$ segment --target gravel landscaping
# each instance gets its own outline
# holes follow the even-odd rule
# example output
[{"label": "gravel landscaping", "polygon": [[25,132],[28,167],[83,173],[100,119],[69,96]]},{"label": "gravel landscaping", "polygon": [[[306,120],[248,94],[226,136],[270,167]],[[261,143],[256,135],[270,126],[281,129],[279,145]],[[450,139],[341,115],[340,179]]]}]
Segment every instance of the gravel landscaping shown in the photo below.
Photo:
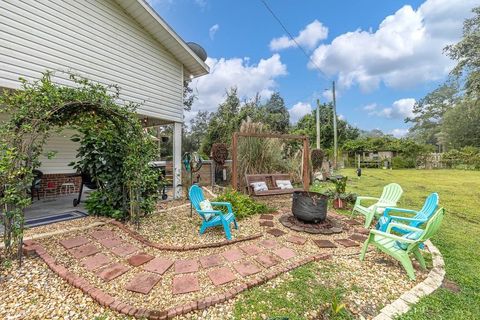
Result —
[{"label": "gravel landscaping", "polygon": [[[368,253],[364,263],[358,260],[362,236],[355,221],[343,221],[343,233],[328,235],[320,235],[296,232],[284,227],[277,219],[289,211],[290,198],[280,197],[263,200],[270,206],[280,209],[272,215],[256,215],[239,221],[239,230],[231,232],[234,239],[261,233],[261,238],[219,247],[184,251],[167,251],[154,248],[136,240],[123,230],[111,224],[84,230],[77,230],[36,240],[60,264],[89,283],[116,298],[141,308],[162,310],[215,294],[224,293],[240,284],[246,284],[253,279],[272,270],[281,270],[285,263],[294,263],[307,257],[319,254],[332,255],[330,260],[311,263],[301,268],[315,266],[320,286],[345,288],[344,300],[348,310],[358,318],[371,318],[385,305],[425,278],[426,272],[417,271],[417,282],[410,282],[399,264],[385,255],[372,251]],[[81,291],[68,284],[52,272],[40,259],[28,257],[22,269],[15,267],[3,272],[0,281],[8,294],[3,294],[5,301],[0,308],[0,317],[7,319],[23,319],[27,314],[33,319],[59,318],[70,319],[94,319],[99,316],[115,319],[125,317],[102,307]],[[198,232],[200,222],[195,212],[190,217],[190,208],[177,201],[177,207],[162,208],[155,214],[143,219],[138,233],[152,242],[176,245],[207,244],[225,240],[221,229],[208,231],[201,237]],[[235,319],[235,308],[244,303],[252,290],[269,291],[293,279],[291,271],[223,303],[178,317],[182,319],[206,319]],[[78,227],[106,220],[90,217],[27,230],[26,236]],[[99,276],[99,271],[114,263],[126,269],[115,278],[107,282]],[[154,257],[158,260],[171,262],[161,275],[146,267]],[[142,279],[146,277],[153,281],[151,290],[134,282],[135,278]],[[322,248],[317,245],[318,240],[330,240],[336,248]],[[78,240],[82,238],[81,245],[69,247],[64,241],[68,239]],[[266,318],[268,315],[251,314],[246,311],[244,319]],[[260,226],[261,221],[273,221],[274,227]],[[314,319],[319,315],[314,312],[304,315],[308,319]],[[281,235],[277,237],[271,234],[274,229]],[[275,265],[269,265],[272,259],[277,261]],[[349,242],[338,241],[351,238]],[[138,257],[133,257],[138,253],[144,253]],[[180,285],[183,280],[187,288]],[[96,254],[89,254],[88,249]]]}]

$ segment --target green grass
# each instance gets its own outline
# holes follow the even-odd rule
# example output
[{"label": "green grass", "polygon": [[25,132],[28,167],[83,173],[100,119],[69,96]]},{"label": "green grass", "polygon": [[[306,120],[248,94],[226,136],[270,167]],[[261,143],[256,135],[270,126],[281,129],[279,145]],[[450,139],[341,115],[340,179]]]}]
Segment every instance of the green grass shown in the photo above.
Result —
[{"label": "green grass", "polygon": [[344,308],[335,314],[332,310],[336,304],[340,306],[342,294],[344,290],[343,288],[328,288],[320,284],[320,276],[327,277],[329,272],[334,272],[334,270],[329,270],[327,266],[321,267],[317,264],[310,263],[306,265],[296,269],[291,272],[291,279],[273,288],[268,288],[262,286],[246,292],[235,305],[234,314],[236,319],[243,320],[252,319],[283,319],[296,320],[305,319],[305,314],[312,311],[316,311],[320,314],[328,313],[331,314],[331,319],[351,319],[350,315]]},{"label": "green grass", "polygon": [[[442,253],[446,264],[447,279],[456,283],[462,289],[457,293],[441,288],[431,295],[424,298],[399,319],[480,319],[480,172],[453,170],[392,170],[364,169],[362,177],[358,180],[354,169],[346,169],[341,173],[351,177],[346,190],[363,195],[379,196],[385,183],[396,182],[402,186],[404,193],[399,205],[408,208],[420,208],[426,196],[432,192],[438,192],[440,196],[440,203],[447,211],[443,224],[439,232],[432,240]],[[304,319],[305,312],[316,308],[325,310],[332,302],[333,296],[342,294],[344,288],[327,288],[318,284],[316,276],[325,276],[325,270],[319,275],[316,264],[310,264],[294,270],[291,279],[274,288],[262,286],[248,291],[235,305],[235,319],[262,319],[261,315],[276,316],[287,316],[291,319]],[[350,317],[345,311],[338,316],[343,319]]]},{"label": "green grass", "polygon": [[474,171],[446,170],[387,170],[365,169],[361,178],[357,180],[354,169],[346,169],[341,173],[351,177],[347,190],[365,195],[380,195],[384,185],[391,182],[397,182],[403,187],[404,193],[399,206],[410,208],[420,208],[426,196],[432,192],[438,192],[440,197],[440,205],[444,207],[447,212],[440,231],[432,240],[442,253],[446,264],[447,279],[451,280],[458,284],[462,290],[458,293],[454,293],[449,290],[441,288],[431,295],[423,299],[409,312],[399,319],[480,319],[480,205],[480,172]]}]

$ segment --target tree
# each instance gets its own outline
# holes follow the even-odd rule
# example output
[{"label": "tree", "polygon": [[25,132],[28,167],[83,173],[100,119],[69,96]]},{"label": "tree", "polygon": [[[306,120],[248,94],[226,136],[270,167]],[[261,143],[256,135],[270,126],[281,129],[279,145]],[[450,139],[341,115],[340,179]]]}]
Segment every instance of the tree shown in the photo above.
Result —
[{"label": "tree", "polygon": [[450,58],[457,61],[455,68],[451,71],[451,75],[458,79],[465,79],[464,87],[466,94],[475,100],[478,100],[480,92],[480,7],[477,7],[472,10],[474,17],[465,20],[463,28],[463,37],[457,44],[446,46],[445,51]]},{"label": "tree", "polygon": [[[321,148],[333,148],[333,139],[334,135],[333,130],[333,106],[329,104],[320,105],[320,122]],[[292,133],[306,135],[308,136],[311,142],[316,141],[316,109],[311,113],[306,115],[298,121],[296,125],[292,129]],[[345,121],[337,118],[337,126],[338,142],[341,147],[346,141],[356,139],[359,135],[359,131],[357,128],[353,127]]]},{"label": "tree", "polygon": [[196,96],[193,92],[193,89],[189,86],[191,82],[192,81],[186,80],[183,83],[183,101],[184,111],[191,111],[192,106]]},{"label": "tree", "polygon": [[212,116],[206,133],[201,145],[201,152],[207,155],[209,155],[213,143],[224,143],[230,146],[232,134],[238,129],[240,125],[238,115],[241,107],[237,92],[237,88],[233,87],[226,93],[227,95],[225,101],[221,104],[220,104],[218,109]]},{"label": "tree", "polygon": [[458,86],[454,83],[447,83],[440,86],[415,103],[413,110],[414,116],[411,118],[406,118],[405,122],[412,122],[413,126],[410,130],[412,137],[423,143],[434,144],[438,144],[438,134],[441,130],[441,125],[443,117],[446,111],[452,108],[459,99],[457,95],[458,91]]},{"label": "tree", "polygon": [[268,100],[265,105],[260,108],[260,112],[262,116],[263,123],[266,124],[271,131],[281,133],[287,133],[289,130],[289,113],[286,107],[283,99],[279,92],[274,92]]},{"label": "tree", "polygon": [[456,104],[456,106],[445,113],[443,122],[442,131],[445,134],[448,145],[457,148],[468,146],[480,147],[480,107],[473,100],[466,99]]},{"label": "tree", "polygon": [[207,111],[199,111],[194,118],[191,119],[189,127],[185,130],[184,139],[182,146],[183,146],[184,152],[191,151],[199,151],[204,136],[208,129],[209,122],[212,114]]}]

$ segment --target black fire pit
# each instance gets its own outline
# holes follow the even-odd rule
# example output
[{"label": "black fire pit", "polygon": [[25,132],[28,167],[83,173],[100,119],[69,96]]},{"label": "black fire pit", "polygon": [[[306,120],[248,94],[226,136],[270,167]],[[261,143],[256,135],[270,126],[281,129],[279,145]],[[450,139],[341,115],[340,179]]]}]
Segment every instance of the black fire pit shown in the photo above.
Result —
[{"label": "black fire pit", "polygon": [[292,212],[295,217],[299,220],[309,223],[317,223],[325,221],[327,217],[327,211],[328,197],[325,195],[319,193],[303,191],[296,191],[293,193],[292,208]]}]

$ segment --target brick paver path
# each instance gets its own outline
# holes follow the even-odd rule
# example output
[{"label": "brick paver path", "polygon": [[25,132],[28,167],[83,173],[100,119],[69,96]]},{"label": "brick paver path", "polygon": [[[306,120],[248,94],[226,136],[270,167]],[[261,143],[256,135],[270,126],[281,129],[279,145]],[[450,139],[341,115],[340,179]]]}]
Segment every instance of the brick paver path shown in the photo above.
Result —
[{"label": "brick paver path", "polygon": [[352,240],[348,239],[337,239],[334,241],[344,246],[345,247],[355,247],[360,245],[356,242]]},{"label": "brick paver path", "polygon": [[90,255],[91,255],[101,252],[99,251],[102,251],[92,244],[88,244],[83,246],[73,248],[69,250],[70,252],[75,258],[80,259]]},{"label": "brick paver path", "polygon": [[89,240],[86,238],[81,236],[79,237],[75,237],[60,241],[60,242],[66,249],[70,249],[76,247],[89,243]]},{"label": "brick paver path", "polygon": [[154,256],[144,253],[138,253],[140,254],[136,254],[128,258],[127,260],[129,264],[136,267],[141,265],[153,259],[154,257]]},{"label": "brick paver path", "polygon": [[179,274],[184,273],[188,273],[197,272],[199,267],[198,263],[196,259],[189,259],[187,260],[177,260],[175,263],[175,273]]},{"label": "brick paver path", "polygon": [[250,275],[255,274],[261,271],[261,269],[253,263],[248,261],[242,261],[244,262],[237,263],[233,265],[233,266],[237,272],[241,275],[245,277]]},{"label": "brick paver path", "polygon": [[129,255],[138,251],[139,249],[136,247],[132,245],[127,243],[120,246],[115,247],[111,249],[112,252],[122,257],[125,257]]},{"label": "brick paver path", "polygon": [[87,257],[82,263],[82,264],[87,270],[92,271],[104,266],[105,266],[111,262],[111,259],[105,255],[101,253],[95,255]]},{"label": "brick paver path", "polygon": [[160,274],[161,275],[164,273],[173,265],[174,261],[167,259],[159,257],[156,257],[146,264],[143,267],[144,270]]},{"label": "brick paver path", "polygon": [[[188,294],[199,291],[205,286],[226,286],[227,291],[219,295],[219,300],[234,296],[232,286],[248,287],[272,277],[279,274],[280,270],[291,270],[304,261],[321,260],[320,254],[307,258],[303,250],[311,250],[312,242],[320,248],[335,248],[356,247],[367,238],[368,230],[357,226],[354,233],[344,239],[327,240],[313,239],[309,236],[301,236],[297,233],[287,232],[277,228],[271,228],[265,231],[265,238],[232,244],[217,248],[213,247],[196,255],[189,255],[190,259],[181,258],[185,255],[149,248],[149,244],[125,233],[121,235],[110,229],[98,229],[81,236],[69,238],[58,242],[76,259],[74,259],[85,271],[95,275],[101,281],[110,282],[109,287],[123,288],[140,295],[148,295],[157,286],[156,294],[166,288],[174,295]],[[262,215],[260,223],[273,227],[274,215]],[[343,220],[348,224],[357,225],[357,220]],[[131,236],[134,241],[129,241],[125,235]],[[272,268],[277,265],[281,268]],[[206,301],[207,307],[210,302]]]},{"label": "brick paver path", "polygon": [[200,257],[199,260],[203,268],[208,268],[221,265],[223,264],[225,260],[220,255],[216,254],[212,255],[206,256],[203,257]]},{"label": "brick paver path", "polygon": [[123,274],[129,270],[130,270],[130,267],[120,263],[114,263],[112,264],[107,266],[96,271],[96,273],[99,277],[107,282],[116,278]]},{"label": "brick paver path", "polygon": [[241,259],[245,256],[244,255],[242,251],[236,248],[233,248],[223,253],[224,258],[231,262]]},{"label": "brick paver path", "polygon": [[211,271],[207,274],[215,286],[218,286],[235,280],[237,278],[234,274],[230,269],[226,267],[222,267]]},{"label": "brick paver path", "polygon": [[173,278],[172,288],[173,294],[182,294],[197,291],[201,290],[200,289],[200,288],[197,275],[178,275]]},{"label": "brick paver path", "polygon": [[160,281],[161,277],[158,275],[151,273],[142,273],[137,275],[126,285],[125,289],[127,290],[136,292],[144,294],[148,294],[155,285]]}]

